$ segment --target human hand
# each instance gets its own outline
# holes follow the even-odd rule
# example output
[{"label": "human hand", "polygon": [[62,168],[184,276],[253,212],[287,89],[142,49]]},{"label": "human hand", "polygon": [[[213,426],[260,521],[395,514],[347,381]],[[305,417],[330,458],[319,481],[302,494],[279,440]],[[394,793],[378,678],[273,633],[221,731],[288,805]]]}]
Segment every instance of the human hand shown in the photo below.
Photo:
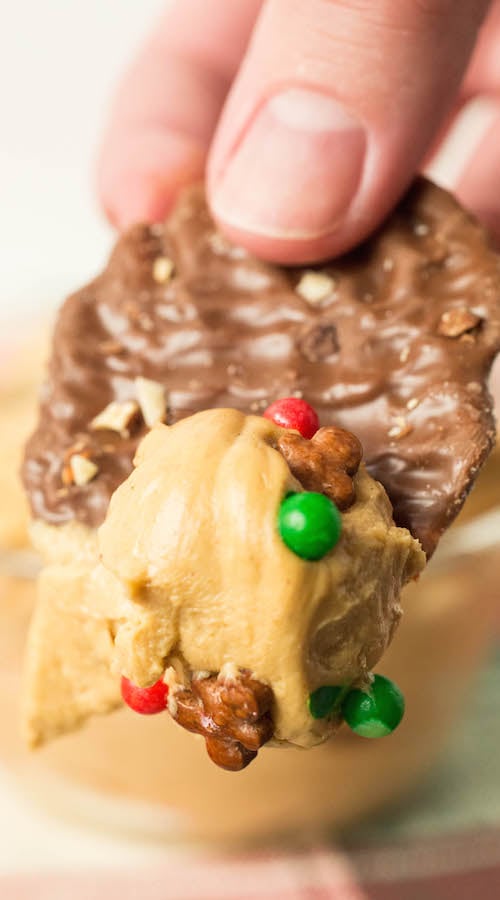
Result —
[{"label": "human hand", "polygon": [[[120,228],[136,220],[156,221],[164,218],[180,186],[202,178],[206,166],[209,203],[220,228],[231,238],[265,259],[296,264],[336,255],[357,244],[378,225],[398,199],[437,139],[451,126],[461,105],[479,94],[496,97],[497,112],[488,131],[460,179],[456,190],[463,202],[500,229],[500,194],[497,188],[500,159],[500,0],[318,0],[173,0],[123,80],[112,107],[99,162],[99,191],[109,218]],[[477,32],[489,7],[490,11],[474,50]]]}]

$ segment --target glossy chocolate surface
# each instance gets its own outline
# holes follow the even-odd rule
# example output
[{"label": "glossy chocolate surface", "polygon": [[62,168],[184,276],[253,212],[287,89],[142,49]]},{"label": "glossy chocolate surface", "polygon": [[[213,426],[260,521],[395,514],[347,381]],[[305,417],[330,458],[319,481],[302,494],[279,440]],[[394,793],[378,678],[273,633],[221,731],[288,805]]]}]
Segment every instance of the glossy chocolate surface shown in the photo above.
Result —
[{"label": "glossy chocolate surface", "polygon": [[[370,472],[384,484],[393,504],[396,523],[407,526],[429,552],[458,512],[496,436],[486,378],[500,343],[500,263],[484,231],[447,193],[419,179],[382,229],[352,255],[314,267],[331,278],[313,303],[300,295],[303,270],[275,267],[255,259],[220,236],[210,218],[200,188],[186,192],[166,226],[135,226],[121,237],[103,274],[64,303],[56,326],[47,382],[42,393],[39,425],[28,445],[23,473],[34,515],[56,525],[75,518],[95,527],[103,520],[112,491],[129,474],[136,445],[147,429],[139,417],[128,436],[90,429],[90,421],[111,401],[135,398],[134,378],[140,374],[166,385],[169,423],[200,409],[227,405],[258,414],[275,399],[296,393],[317,408],[323,426],[334,422],[359,436]],[[71,451],[87,455],[100,467],[96,478],[84,486],[62,484],[62,471]],[[155,261],[159,256],[174,262],[174,274],[165,281],[154,279]]]}]

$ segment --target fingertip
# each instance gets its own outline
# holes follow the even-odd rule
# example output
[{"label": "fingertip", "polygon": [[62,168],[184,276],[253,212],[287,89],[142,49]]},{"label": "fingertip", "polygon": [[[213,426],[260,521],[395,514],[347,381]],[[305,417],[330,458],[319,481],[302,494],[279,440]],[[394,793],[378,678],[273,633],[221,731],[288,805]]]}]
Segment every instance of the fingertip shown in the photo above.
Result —
[{"label": "fingertip", "polygon": [[175,132],[159,130],[147,133],[116,135],[107,138],[97,164],[97,185],[100,201],[108,219],[115,227],[122,229],[138,221],[153,222],[162,221],[170,210],[180,189],[185,185],[201,179],[204,173],[206,150],[195,138]]},{"label": "fingertip", "polygon": [[495,188],[498,181],[498,174],[500,162],[500,101],[495,101],[489,104],[489,125],[461,173],[457,181],[455,192],[461,202],[468,208],[473,211],[488,228],[496,240],[498,246],[500,239],[500,199]]},{"label": "fingertip", "polygon": [[234,244],[242,247],[253,255],[263,260],[273,263],[287,266],[310,264],[314,264],[339,255],[349,249],[353,242],[341,232],[332,234],[324,234],[316,237],[306,236],[295,236],[265,233],[246,230],[228,222],[212,207],[212,214],[220,231]]},{"label": "fingertip", "polygon": [[102,205],[107,218],[112,225],[119,230],[123,230],[135,223],[140,222],[152,223],[162,221],[168,212],[170,204],[170,193],[169,186],[163,184],[155,173],[133,171],[129,173],[123,171],[110,191],[101,192]]},{"label": "fingertip", "polygon": [[152,221],[163,218],[169,211],[180,188],[203,177],[206,155],[227,91],[248,40],[261,0],[222,4],[217,0],[180,0],[169,4],[162,17],[124,74],[110,107],[108,125],[97,167],[97,187],[102,205],[113,224],[123,227],[139,219]]},{"label": "fingertip", "polygon": [[[303,264],[337,256],[355,246],[380,224],[415,175],[457,88],[481,16],[468,0],[456,0],[457,16],[450,3],[438,5],[442,17],[431,22],[421,4],[378,4],[373,16],[361,17],[352,4],[307,2],[293,4],[293,10],[282,0],[265,5],[244,62],[223,110],[211,149],[208,171],[210,207],[223,233],[260,257],[285,264]],[[440,62],[436,65],[438,30]],[[417,65],[420,77],[414,78]]]}]

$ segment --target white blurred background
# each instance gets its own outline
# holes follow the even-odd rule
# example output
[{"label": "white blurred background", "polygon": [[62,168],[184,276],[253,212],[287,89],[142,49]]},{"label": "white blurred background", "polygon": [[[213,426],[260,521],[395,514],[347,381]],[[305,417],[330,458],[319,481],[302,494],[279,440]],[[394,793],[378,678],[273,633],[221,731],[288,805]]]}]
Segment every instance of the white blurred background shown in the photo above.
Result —
[{"label": "white blurred background", "polygon": [[[99,210],[94,189],[93,164],[113,85],[136,47],[168,0],[0,0],[0,326],[20,324],[53,310],[68,291],[82,284],[99,268],[107,254],[113,236]],[[452,183],[464,159],[481,136],[488,119],[488,108],[484,106],[466,116],[450,150],[446,152],[435,172],[442,183]]]},{"label": "white blurred background", "polygon": [[[3,362],[18,335],[36,330],[68,292],[87,280],[104,262],[113,236],[99,209],[93,187],[93,163],[109,98],[118,75],[164,4],[163,0],[0,0],[0,329]],[[155,858],[159,850],[124,842],[57,819],[34,807],[13,785],[10,775],[0,766],[0,874],[25,869],[120,864],[125,858],[131,867]],[[0,363],[0,380],[6,370]]]},{"label": "white blurred background", "polygon": [[112,237],[98,207],[93,186],[93,163],[112,87],[131,54],[165,4],[163,0],[0,0],[0,327],[32,317],[59,302],[63,295],[89,278],[105,259]]}]

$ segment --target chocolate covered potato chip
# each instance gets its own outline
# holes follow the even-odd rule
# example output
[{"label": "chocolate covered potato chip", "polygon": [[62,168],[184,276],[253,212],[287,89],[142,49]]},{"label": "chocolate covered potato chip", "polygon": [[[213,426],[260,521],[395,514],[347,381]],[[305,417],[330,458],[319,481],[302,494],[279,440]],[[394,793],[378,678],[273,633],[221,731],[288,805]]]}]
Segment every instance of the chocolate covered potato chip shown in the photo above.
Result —
[{"label": "chocolate covered potato chip", "polygon": [[[165,226],[136,225],[120,238],[105,271],[92,283],[68,299],[59,317],[38,427],[28,446],[23,474],[35,516],[58,525],[74,518],[94,527],[103,521],[111,494],[130,472],[135,448],[148,427],[144,419],[126,433],[92,428],[92,422],[111,403],[136,402],[138,376],[164,386],[169,423],[203,408],[226,406],[259,413],[280,396],[301,395],[317,409],[322,425],[338,424],[359,436],[370,473],[383,483],[392,502],[397,524],[407,526],[429,554],[460,509],[480,467],[493,444],[495,432],[487,383],[489,368],[500,344],[500,263],[484,229],[446,192],[422,179],[417,181],[382,228],[354,253],[311,269],[282,269],[257,260],[218,235],[199,187],[186,191]],[[61,484],[62,460],[78,435],[99,472],[88,484]]]}]

